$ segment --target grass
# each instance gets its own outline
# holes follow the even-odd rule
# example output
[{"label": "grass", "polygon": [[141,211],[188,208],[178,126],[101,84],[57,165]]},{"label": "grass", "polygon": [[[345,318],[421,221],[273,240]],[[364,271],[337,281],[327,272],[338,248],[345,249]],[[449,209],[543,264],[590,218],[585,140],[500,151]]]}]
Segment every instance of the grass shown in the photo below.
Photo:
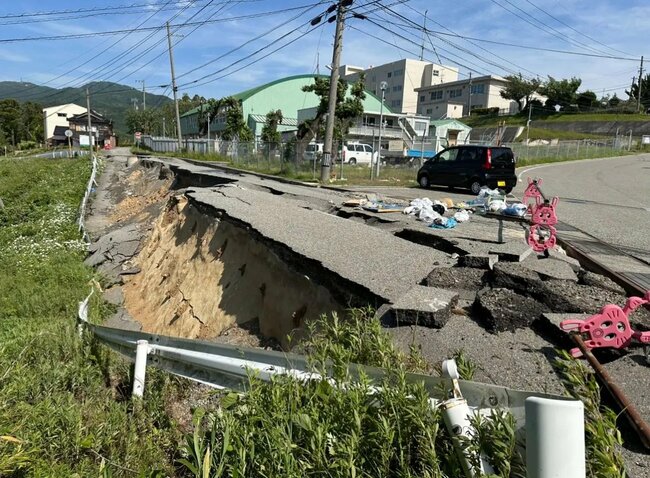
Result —
[{"label": "grass", "polygon": [[[260,476],[305,477],[421,477],[438,478],[464,476],[450,437],[446,432],[439,409],[430,405],[428,391],[420,384],[407,382],[405,372],[428,370],[417,349],[404,353],[397,350],[370,310],[353,310],[348,319],[322,318],[311,326],[310,338],[304,346],[311,358],[315,372],[322,372],[327,368],[332,374],[332,380],[315,380],[304,382],[285,375],[265,384],[252,375],[246,395],[223,393],[217,410],[198,410],[195,416],[195,431],[187,439],[185,465],[195,476],[255,477]],[[489,436],[492,445],[485,455],[504,476],[524,476],[514,471],[520,469],[521,460],[514,446],[514,425],[512,416],[504,411],[477,423],[482,432],[464,444],[474,457],[482,440]],[[366,378],[350,383],[346,368],[349,362],[384,367],[390,371],[381,383],[373,384]]]},{"label": "grass", "polygon": [[[593,121],[598,122],[621,121],[648,121],[648,115],[642,114],[591,113],[559,113],[540,114],[536,113],[532,115],[532,122],[541,121],[556,122],[560,123],[569,122],[576,122]],[[495,127],[500,123],[504,122],[508,125],[518,125],[525,126],[528,119],[527,113],[508,116],[480,116],[464,117],[459,120],[472,127]]]},{"label": "grass", "polygon": [[[164,412],[164,400],[173,382],[162,374],[152,373],[147,400],[141,404],[131,402],[128,396],[129,366],[104,348],[83,342],[77,337],[75,322],[77,302],[87,294],[96,278],[92,270],[83,264],[85,245],[80,241],[75,222],[78,207],[90,170],[89,160],[28,159],[0,161],[0,194],[5,206],[0,211],[0,309],[0,476],[14,477],[31,476],[63,477],[80,476],[154,476],[158,472],[174,476],[173,460],[177,435],[173,424]],[[95,294],[91,308],[93,320],[99,321],[109,312]]]},{"label": "grass", "polygon": [[574,359],[566,351],[561,351],[553,364],[560,376],[569,396],[580,400],[584,403],[587,464],[588,477],[597,478],[625,478],[626,474],[622,457],[618,448],[623,443],[620,433],[616,427],[616,413],[601,404],[600,389],[592,371],[582,361]]}]

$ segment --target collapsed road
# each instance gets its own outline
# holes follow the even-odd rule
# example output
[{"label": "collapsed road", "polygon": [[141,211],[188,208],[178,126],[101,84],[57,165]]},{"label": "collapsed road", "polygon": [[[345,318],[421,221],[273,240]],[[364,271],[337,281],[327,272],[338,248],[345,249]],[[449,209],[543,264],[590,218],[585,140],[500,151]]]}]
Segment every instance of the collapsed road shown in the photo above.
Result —
[{"label": "collapsed road", "polygon": [[[355,193],[303,186],[168,158],[138,159],[119,149],[111,153],[100,179],[87,226],[94,241],[87,262],[102,271],[105,299],[117,306],[117,313],[108,321],[110,326],[251,346],[291,348],[311,318],[352,307],[375,307],[396,343],[403,347],[418,346],[429,363],[434,365],[460,348],[479,366],[475,379],[514,388],[556,393],[565,392],[551,364],[556,348],[571,348],[571,341],[558,327],[559,320],[598,312],[605,303],[624,304],[627,292],[607,277],[585,270],[578,261],[557,250],[548,258],[534,254],[524,241],[525,229],[520,223],[475,215],[452,230],[432,229],[408,215],[377,213],[358,208],[355,201],[368,193]],[[628,353],[610,353],[601,358],[645,418],[650,418],[649,371],[639,350]],[[632,438],[624,453],[630,476],[645,476],[650,462]],[[634,330],[650,330],[650,312],[641,308],[630,317]],[[428,192],[432,199],[450,195],[442,192]]]}]

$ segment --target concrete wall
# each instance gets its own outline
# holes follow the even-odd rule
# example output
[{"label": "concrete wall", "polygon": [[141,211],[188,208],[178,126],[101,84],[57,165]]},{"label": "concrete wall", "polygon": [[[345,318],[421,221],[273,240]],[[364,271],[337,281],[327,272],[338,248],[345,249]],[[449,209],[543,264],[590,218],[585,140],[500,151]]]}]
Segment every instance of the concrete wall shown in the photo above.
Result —
[{"label": "concrete wall", "polygon": [[44,125],[44,132],[46,140],[52,137],[56,126],[63,126],[67,128],[69,126],[68,122],[68,118],[78,114],[86,113],[86,108],[80,106],[75,104],[66,104],[64,105],[59,105],[43,109]]},{"label": "concrete wall", "polygon": [[[438,84],[443,81],[452,81],[457,79],[459,69],[417,60],[404,59],[374,67],[370,67],[364,71],[365,77],[366,90],[381,96],[380,83],[385,80],[389,85],[385,93],[385,103],[395,112],[415,114],[418,106],[418,96],[414,89],[434,84]],[[347,81],[356,81],[359,77],[359,73],[348,73],[355,70],[344,65],[341,69],[342,74]]]},{"label": "concrete wall", "polygon": [[637,136],[650,134],[650,116],[648,116],[648,121],[606,121],[602,122],[592,121],[555,122],[551,121],[531,121],[531,127],[555,130],[572,131],[583,133],[598,134],[615,136],[618,128],[619,135],[629,135],[629,131],[632,130],[632,135]]}]

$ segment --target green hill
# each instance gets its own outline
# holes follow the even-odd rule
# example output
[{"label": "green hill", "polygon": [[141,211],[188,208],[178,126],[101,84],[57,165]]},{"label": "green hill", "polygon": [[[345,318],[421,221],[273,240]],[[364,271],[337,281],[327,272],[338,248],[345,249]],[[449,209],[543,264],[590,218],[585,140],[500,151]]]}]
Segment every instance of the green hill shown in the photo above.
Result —
[{"label": "green hill", "polygon": [[[133,98],[137,99],[140,104],[142,100],[142,91],[128,86],[110,82],[92,82],[77,88],[65,88],[59,89],[22,82],[2,81],[0,85],[0,99],[12,98],[21,102],[30,101],[38,103],[45,107],[69,103],[73,103],[86,107],[86,87],[90,92],[92,109],[113,120],[116,133],[124,135],[126,131],[125,119],[127,111],[133,107]],[[146,93],[146,101],[147,107],[160,107],[172,101],[168,96]]]}]

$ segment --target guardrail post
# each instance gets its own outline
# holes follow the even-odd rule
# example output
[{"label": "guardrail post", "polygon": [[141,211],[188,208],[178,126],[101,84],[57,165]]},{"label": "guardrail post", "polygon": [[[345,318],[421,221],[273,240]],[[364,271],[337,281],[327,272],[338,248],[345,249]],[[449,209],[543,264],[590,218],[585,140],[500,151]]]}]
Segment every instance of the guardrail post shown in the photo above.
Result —
[{"label": "guardrail post", "polygon": [[142,397],[144,391],[147,360],[147,356],[149,352],[149,348],[148,341],[144,340],[138,340],[137,343],[135,365],[132,395],[136,397]]},{"label": "guardrail post", "polygon": [[528,478],[582,478],[586,477],[585,452],[584,417],[584,409],[582,401],[566,400],[556,400],[538,397],[530,397],[525,400],[526,440],[526,465]]}]

